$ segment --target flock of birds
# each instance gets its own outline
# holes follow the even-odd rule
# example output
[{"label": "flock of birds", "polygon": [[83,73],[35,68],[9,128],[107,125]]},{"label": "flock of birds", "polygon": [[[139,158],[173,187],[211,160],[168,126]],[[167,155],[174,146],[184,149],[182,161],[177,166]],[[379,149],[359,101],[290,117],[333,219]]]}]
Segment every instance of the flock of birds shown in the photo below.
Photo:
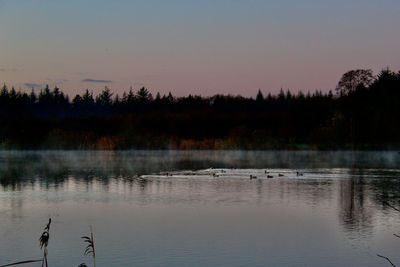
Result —
[{"label": "flock of birds", "polygon": [[[269,178],[274,178],[274,176],[270,174],[265,169],[264,174],[266,174],[266,177]],[[250,180],[255,179],[259,178],[258,177],[253,175],[250,175]],[[303,173],[301,173],[297,171],[296,174],[296,176],[303,176]],[[276,174],[279,176],[277,177],[281,177],[285,176],[284,174],[280,173]]]},{"label": "flock of birds", "polygon": [[[271,179],[277,177],[283,177],[287,175],[279,172],[269,172],[271,171],[264,170],[264,175],[260,174],[258,174],[259,176],[252,174],[232,173],[228,171],[228,173],[227,174],[227,169],[218,169],[210,168],[206,170],[194,171],[172,172],[165,172],[159,173],[159,175],[169,177],[176,176],[174,177],[185,176],[190,176],[203,175],[205,176],[210,175],[214,178],[216,178],[224,176],[228,176],[234,175],[232,176],[240,175],[240,177],[249,177],[250,180],[261,178],[266,178]],[[303,176],[303,173],[296,171],[296,176]],[[142,177],[142,175],[138,173],[137,177]],[[236,169],[231,169],[234,170]]]},{"label": "flock of birds", "polygon": [[[267,171],[265,169],[264,174],[267,176],[265,177],[271,179],[275,177]],[[250,174],[249,178],[251,179],[249,180],[257,179],[258,177],[254,175]],[[297,171],[296,174],[296,176],[303,176],[303,173],[301,173]],[[284,177],[285,175],[281,173],[277,173],[278,177]]]}]

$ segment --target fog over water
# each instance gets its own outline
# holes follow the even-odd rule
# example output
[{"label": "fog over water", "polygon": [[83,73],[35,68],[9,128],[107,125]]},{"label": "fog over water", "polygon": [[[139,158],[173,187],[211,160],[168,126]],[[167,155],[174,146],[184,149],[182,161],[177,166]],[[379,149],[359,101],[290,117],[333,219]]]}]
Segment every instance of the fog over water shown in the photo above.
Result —
[{"label": "fog over water", "polygon": [[89,226],[93,227],[96,249],[97,266],[388,266],[386,261],[377,257],[377,253],[388,256],[395,263],[400,263],[398,252],[400,240],[392,235],[400,232],[400,213],[393,208],[399,208],[400,186],[400,155],[396,152],[373,152],[327,151],[323,152],[285,151],[51,151],[29,152],[3,151],[0,156],[0,265],[22,260],[40,259],[41,254],[38,239],[49,217],[53,220],[50,232],[49,253],[49,266],[77,266],[81,263],[92,264],[91,258],[83,255],[85,245],[79,237],[89,234]]}]

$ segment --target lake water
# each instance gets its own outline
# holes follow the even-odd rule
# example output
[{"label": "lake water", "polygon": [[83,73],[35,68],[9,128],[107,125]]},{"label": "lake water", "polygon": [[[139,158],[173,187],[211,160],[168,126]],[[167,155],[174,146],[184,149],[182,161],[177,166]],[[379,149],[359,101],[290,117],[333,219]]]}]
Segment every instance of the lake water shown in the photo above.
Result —
[{"label": "lake water", "polygon": [[[383,254],[400,266],[400,239],[392,234],[400,234],[400,212],[394,209],[400,207],[400,154],[396,152],[329,152],[193,151],[134,151],[120,152],[98,151],[92,152],[74,151],[14,152],[0,152],[0,265],[25,260],[42,258],[38,240],[49,217],[52,218],[48,251],[49,266],[76,266],[84,262],[92,267],[92,257],[83,255],[85,247],[81,236],[89,234],[91,225],[94,233],[97,266],[336,266],[390,266],[388,262],[375,254]],[[22,266],[40,266],[39,262]],[[250,181],[250,175],[258,177]]]}]

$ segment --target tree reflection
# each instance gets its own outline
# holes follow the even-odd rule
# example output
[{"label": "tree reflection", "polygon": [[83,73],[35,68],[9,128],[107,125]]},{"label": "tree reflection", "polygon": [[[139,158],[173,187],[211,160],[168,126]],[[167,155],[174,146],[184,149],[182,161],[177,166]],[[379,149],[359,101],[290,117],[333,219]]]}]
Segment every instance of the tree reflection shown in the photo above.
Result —
[{"label": "tree reflection", "polygon": [[[71,190],[111,192],[121,190],[135,193],[144,194],[150,189],[173,192],[172,183],[167,179],[162,182],[141,177],[137,174],[153,174],[167,171],[204,169],[212,167],[257,168],[266,168],[272,166],[309,167],[324,166],[328,173],[338,166],[351,167],[347,173],[341,173],[337,180],[327,179],[305,179],[290,183],[284,180],[258,181],[245,187],[243,183],[226,182],[222,179],[213,180],[208,185],[217,194],[230,191],[239,193],[245,198],[249,189],[256,197],[256,201],[260,206],[264,200],[277,195],[280,199],[297,198],[317,206],[322,200],[327,203],[337,195],[339,200],[338,210],[341,223],[346,231],[372,232],[373,219],[378,207],[384,211],[396,208],[400,210],[400,189],[399,170],[391,166],[399,161],[392,153],[348,152],[303,152],[221,151],[182,152],[176,151],[130,151],[126,152],[104,151],[86,151],[68,152],[55,151],[51,152],[0,152],[0,190],[4,192],[11,191],[37,190],[44,191]],[[378,165],[386,169],[367,169]],[[68,188],[73,186],[81,188]],[[338,188],[333,187],[338,183]]]},{"label": "tree reflection", "polygon": [[380,173],[385,177],[378,179],[372,179],[371,184],[371,190],[373,190],[374,201],[385,211],[391,211],[395,210],[400,211],[400,172],[392,170],[388,170]]},{"label": "tree reflection", "polygon": [[362,231],[371,232],[373,227],[373,218],[378,210],[389,211],[400,210],[400,190],[399,171],[394,169],[351,169],[348,174],[349,177],[342,179],[339,184],[340,196],[339,200],[340,204],[340,215],[341,221],[345,229],[349,231]]},{"label": "tree reflection", "polygon": [[361,173],[354,177],[353,178],[354,172],[350,172],[349,175],[352,177],[348,178],[342,179],[339,184],[339,188],[340,192],[339,196],[340,210],[340,215],[342,224],[346,230],[351,232],[356,231],[368,232],[369,234],[372,230],[372,221],[373,211],[366,207],[367,197],[368,193],[366,192],[365,179]]}]

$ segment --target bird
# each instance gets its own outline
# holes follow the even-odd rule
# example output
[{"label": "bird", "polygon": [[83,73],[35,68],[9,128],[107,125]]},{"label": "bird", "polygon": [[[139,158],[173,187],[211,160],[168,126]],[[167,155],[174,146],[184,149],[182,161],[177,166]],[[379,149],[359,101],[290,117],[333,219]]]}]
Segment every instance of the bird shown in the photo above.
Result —
[{"label": "bird", "polygon": [[269,172],[265,170],[264,173],[266,174],[270,173]]},{"label": "bird", "polygon": [[213,177],[218,177],[220,176],[215,173],[213,173]]},{"label": "bird", "polygon": [[250,175],[250,180],[255,179],[257,179],[257,176]]},{"label": "bird", "polygon": [[278,176],[280,177],[285,176],[283,174],[279,173]]},{"label": "bird", "polygon": [[296,171],[297,176],[303,176],[303,174],[297,171],[297,173]]},{"label": "bird", "polygon": [[273,178],[273,176],[271,175],[267,175],[267,178]]}]

